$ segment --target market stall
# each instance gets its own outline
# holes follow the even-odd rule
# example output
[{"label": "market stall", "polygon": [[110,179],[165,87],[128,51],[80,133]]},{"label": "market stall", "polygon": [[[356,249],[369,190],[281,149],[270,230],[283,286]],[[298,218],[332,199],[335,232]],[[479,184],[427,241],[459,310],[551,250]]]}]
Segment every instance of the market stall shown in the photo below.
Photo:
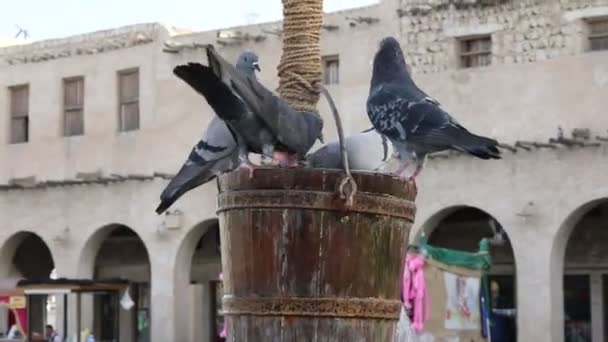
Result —
[{"label": "market stall", "polygon": [[[18,282],[17,289],[25,295],[25,299],[26,304],[30,302],[32,296],[45,295],[58,295],[63,297],[63,302],[64,308],[68,307],[72,300],[75,300],[76,314],[75,322],[69,322],[68,317],[67,310],[63,310],[63,318],[62,331],[65,333],[71,330],[77,332],[69,341],[80,342],[84,342],[88,336],[83,336],[81,324],[82,318],[82,294],[108,294],[114,297],[118,307],[121,294],[128,288],[128,281],[120,279],[101,280],[79,279],[69,279],[61,278],[59,279],[31,280],[22,280]],[[118,340],[119,336],[119,323],[118,310],[114,312],[112,336],[114,340]],[[31,325],[25,328],[28,341],[34,341],[38,337],[34,336]],[[32,312],[28,310],[28,316],[27,321]],[[71,329],[73,325],[76,329]]]},{"label": "market stall", "polygon": [[482,239],[478,253],[471,253],[428,245],[426,238],[422,237],[417,245],[410,245],[406,258],[402,288],[405,311],[408,317],[402,317],[410,324],[404,324],[398,334],[397,341],[411,342],[433,340],[464,340],[472,342],[492,341],[492,334],[497,330],[491,328],[491,306],[488,288],[488,272],[491,266],[488,240]]}]

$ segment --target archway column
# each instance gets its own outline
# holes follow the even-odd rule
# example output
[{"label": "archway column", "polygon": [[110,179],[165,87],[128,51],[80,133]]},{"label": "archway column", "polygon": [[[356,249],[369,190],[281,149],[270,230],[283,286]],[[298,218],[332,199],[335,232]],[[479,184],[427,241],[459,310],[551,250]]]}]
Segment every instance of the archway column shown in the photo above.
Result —
[{"label": "archway column", "polygon": [[189,307],[184,307],[182,311],[174,310],[178,291],[185,290],[176,288],[174,281],[176,269],[175,267],[175,257],[165,253],[155,253],[153,252],[149,254],[151,268],[150,309],[150,319],[152,323],[150,332],[151,342],[163,342],[168,341],[183,342],[187,342],[188,331],[175,329],[177,321],[186,321],[190,319],[189,314]]},{"label": "archway column", "polygon": [[527,227],[512,227],[512,231],[528,230],[525,234],[513,236],[511,241],[514,242],[514,252],[517,263],[517,311],[518,341],[558,342],[563,341],[563,334],[561,320],[563,320],[562,269],[557,269],[551,255],[551,240],[541,237],[544,230]]},{"label": "archway column", "polygon": [[189,230],[180,240],[176,253],[174,264],[171,268],[173,272],[174,281],[173,284],[175,293],[174,300],[174,317],[175,341],[208,341],[210,325],[210,312],[205,304],[209,303],[210,297],[210,289],[209,284],[201,284],[191,285],[193,259],[196,247],[209,230],[218,224],[217,219],[213,218],[201,222],[193,226]]},{"label": "archway column", "polygon": [[[56,248],[57,254],[57,261],[55,265],[56,274],[58,278],[84,278],[78,271],[78,262],[81,252],[81,250],[73,245],[61,246],[63,248]],[[75,300],[69,298],[67,308],[64,304],[64,296],[60,294],[57,298],[57,304],[56,308],[57,320],[55,328],[61,336],[65,336],[66,332],[68,337],[72,337],[76,333],[75,328],[75,324],[68,324],[67,332],[65,331],[64,322],[64,313],[67,309],[67,318],[68,322],[75,322],[76,318],[76,309]]]}]

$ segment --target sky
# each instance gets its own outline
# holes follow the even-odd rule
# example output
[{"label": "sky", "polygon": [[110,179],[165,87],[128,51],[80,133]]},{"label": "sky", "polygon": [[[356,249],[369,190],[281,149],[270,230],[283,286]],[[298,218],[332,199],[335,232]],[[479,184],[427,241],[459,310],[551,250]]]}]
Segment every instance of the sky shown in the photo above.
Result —
[{"label": "sky", "polygon": [[[239,25],[277,20],[282,17],[282,9],[281,0],[116,0],[0,0],[2,7],[0,11],[0,38],[14,37],[21,27],[28,31],[30,41],[63,37],[83,33],[139,23],[160,22],[178,27],[196,30],[208,30]],[[324,0],[324,10],[327,12],[373,4],[379,0]]]}]

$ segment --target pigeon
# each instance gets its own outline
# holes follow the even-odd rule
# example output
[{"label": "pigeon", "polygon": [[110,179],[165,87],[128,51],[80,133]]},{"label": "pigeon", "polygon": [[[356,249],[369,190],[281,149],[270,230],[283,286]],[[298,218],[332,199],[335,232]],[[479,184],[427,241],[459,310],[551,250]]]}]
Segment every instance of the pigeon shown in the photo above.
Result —
[{"label": "pigeon", "polygon": [[[500,152],[497,147],[498,142],[492,139],[476,135],[470,132],[442,109],[440,103],[421,90],[413,81],[407,69],[403,53],[398,41],[392,37],[387,37],[381,41],[379,49],[375,55],[369,95],[366,104],[368,116],[377,132],[387,137],[391,142],[396,152],[393,156],[398,158],[401,165],[395,172],[401,180],[414,180],[423,167],[427,154],[451,149],[467,153],[482,159],[500,159]],[[410,164],[416,165],[412,176],[406,177],[406,170]]]},{"label": "pigeon", "polygon": [[[261,140],[270,135],[268,130],[264,133],[260,121],[255,119],[254,115],[221,79],[217,78],[210,68],[201,65],[197,63],[188,63],[190,64],[177,66],[174,70],[174,74],[183,80],[204,97],[217,115],[213,117],[204,135],[192,150],[188,158],[179,171],[163,191],[161,195],[161,202],[155,211],[159,214],[165,211],[186,192],[212,180],[219,174],[233,170],[244,163],[249,162],[247,146],[242,142],[238,144],[237,137],[232,126],[236,128],[252,127],[260,130]],[[245,51],[240,55],[236,64],[238,69],[249,75],[255,75],[255,70],[260,71],[257,55],[250,51]]]},{"label": "pigeon", "polygon": [[[374,171],[378,170],[392,153],[392,148],[386,142],[385,137],[372,130],[373,131],[365,131],[349,136],[345,138],[345,147],[350,169],[358,171]],[[307,166],[314,168],[339,169],[343,168],[341,160],[339,141],[334,141],[323,146],[314,152],[306,156]]]},{"label": "pigeon", "polygon": [[[272,152],[274,159],[279,161],[284,166],[296,166],[298,160],[304,157],[317,140],[323,142],[323,121],[319,113],[303,112],[297,111],[290,107],[286,100],[274,94],[264,86],[254,77],[235,68],[216,52],[215,48],[210,44],[206,48],[209,65],[217,77],[221,79],[234,90],[251,111],[264,123],[266,128],[271,132],[276,141],[273,145],[263,144],[265,154]],[[252,134],[253,127],[246,130],[235,129],[237,135]]]},{"label": "pigeon", "polygon": [[186,161],[182,166],[178,173],[172,179],[160,195],[161,202],[156,210],[157,214],[161,214],[165,211],[178,199],[187,192],[214,179],[217,175],[233,170],[239,166],[239,156],[236,141],[233,134],[229,129],[225,122],[218,117],[214,116],[201,139],[192,149]]},{"label": "pigeon", "polygon": [[[174,68],[174,74],[189,85],[200,94],[204,96],[218,117],[224,121],[235,136],[238,148],[241,165],[249,169],[251,177],[256,166],[249,159],[249,153],[256,153],[271,158],[273,153],[273,147],[277,141],[276,137],[266,125],[230,87],[211,67],[196,63],[188,63]],[[255,79],[255,70],[260,71],[257,55],[250,51],[245,51],[239,57],[236,64],[235,73],[244,75]]]}]

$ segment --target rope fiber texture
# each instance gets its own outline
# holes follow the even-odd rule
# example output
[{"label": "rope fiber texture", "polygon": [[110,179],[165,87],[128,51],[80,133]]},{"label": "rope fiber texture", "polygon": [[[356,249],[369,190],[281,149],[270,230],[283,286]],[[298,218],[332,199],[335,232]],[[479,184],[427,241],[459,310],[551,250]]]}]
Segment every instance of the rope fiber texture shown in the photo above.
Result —
[{"label": "rope fiber texture", "polygon": [[294,109],[300,111],[317,112],[316,106],[320,96],[320,87],[322,79],[320,44],[320,36],[323,17],[323,0],[283,0],[283,53],[278,67],[279,85],[278,91],[281,97],[285,98]]}]

